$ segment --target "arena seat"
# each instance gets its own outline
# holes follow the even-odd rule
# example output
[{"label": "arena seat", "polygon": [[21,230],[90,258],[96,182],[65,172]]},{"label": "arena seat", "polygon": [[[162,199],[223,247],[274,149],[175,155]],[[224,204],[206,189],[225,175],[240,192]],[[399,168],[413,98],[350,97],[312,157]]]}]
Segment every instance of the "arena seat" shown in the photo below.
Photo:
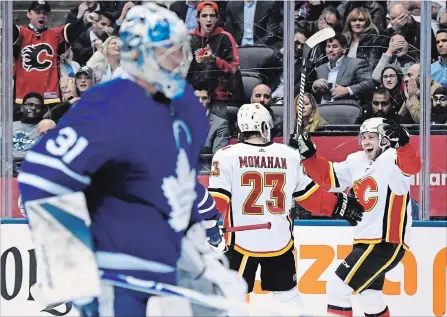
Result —
[{"label": "arena seat", "polygon": [[351,103],[341,102],[329,102],[331,103],[326,103],[318,105],[317,108],[321,117],[322,117],[332,124],[354,124],[358,118],[362,115],[362,109],[359,105]]},{"label": "arena seat", "polygon": [[257,69],[258,65],[273,53],[275,51],[271,48],[266,46],[246,46],[242,47],[238,47],[239,57],[240,64],[239,65],[241,72],[248,71],[260,73]]}]

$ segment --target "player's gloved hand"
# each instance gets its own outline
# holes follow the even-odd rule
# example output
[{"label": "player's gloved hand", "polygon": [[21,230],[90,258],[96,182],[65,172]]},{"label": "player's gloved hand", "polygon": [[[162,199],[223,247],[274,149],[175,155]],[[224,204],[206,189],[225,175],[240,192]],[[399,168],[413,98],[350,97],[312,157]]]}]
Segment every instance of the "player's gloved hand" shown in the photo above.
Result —
[{"label": "player's gloved hand", "polygon": [[[189,288],[207,294],[219,295],[229,299],[237,300],[242,302],[247,291],[247,285],[244,279],[237,272],[230,269],[227,258],[224,254],[213,249],[206,241],[205,229],[201,223],[196,223],[190,227],[182,241],[181,257],[177,263],[177,273],[179,286]],[[208,308],[201,305],[192,304],[194,316],[228,316],[223,311],[212,308]]]},{"label": "player's gloved hand", "polygon": [[334,209],[332,216],[334,218],[339,218],[347,220],[351,225],[356,226],[362,219],[364,211],[364,207],[360,204],[356,198],[348,196],[344,193],[337,193],[338,201]]},{"label": "player's gloved hand", "polygon": [[216,226],[205,230],[208,238],[208,243],[214,247],[218,247],[222,240],[222,236],[219,228],[217,224]]},{"label": "player's gloved hand", "polygon": [[78,299],[73,301],[73,305],[78,309],[81,317],[99,317],[99,303],[97,297],[93,298],[88,298]]},{"label": "player's gloved hand", "polygon": [[294,134],[296,133],[292,134],[289,141],[289,145],[294,148],[298,150],[300,154],[302,160],[308,159],[316,153],[316,146],[311,140],[310,136],[308,137],[301,134]]},{"label": "player's gloved hand", "polygon": [[409,143],[410,136],[407,130],[396,122],[385,119],[384,124],[379,127],[379,132],[387,138],[389,139],[391,147],[396,149]]}]

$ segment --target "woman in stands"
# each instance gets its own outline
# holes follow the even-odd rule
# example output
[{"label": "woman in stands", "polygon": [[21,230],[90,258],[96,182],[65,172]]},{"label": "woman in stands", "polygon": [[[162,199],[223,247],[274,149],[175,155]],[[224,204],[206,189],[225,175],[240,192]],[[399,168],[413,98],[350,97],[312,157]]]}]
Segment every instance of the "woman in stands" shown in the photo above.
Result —
[{"label": "woman in stands", "polygon": [[390,98],[394,111],[398,112],[402,105],[405,100],[405,96],[403,91],[402,80],[403,76],[402,75],[398,68],[392,65],[387,65],[383,70],[381,74],[381,83],[380,81],[381,86],[387,89],[390,94]]},{"label": "woman in stands", "polygon": [[[321,117],[318,111],[317,107],[317,103],[313,95],[309,93],[305,93],[304,96],[303,119],[302,120],[302,132],[305,136],[310,132],[315,132],[321,127],[325,125],[329,124],[325,119]],[[294,105],[295,103],[295,115],[298,111],[298,102],[299,96],[296,95]]]},{"label": "woman in stands", "polygon": [[99,81],[97,82],[102,83],[112,79],[120,76],[124,72],[120,65],[120,42],[119,38],[115,36],[110,36],[112,37],[107,38],[103,44],[98,38],[95,42],[96,51],[93,55],[89,60],[86,65],[94,70],[95,77]]},{"label": "woman in stands", "polygon": [[380,57],[379,52],[381,42],[378,29],[371,19],[371,17],[368,11],[361,7],[357,7],[348,14],[343,33],[348,42],[349,49],[347,56],[350,57],[366,59],[368,62],[372,71],[375,67]]}]

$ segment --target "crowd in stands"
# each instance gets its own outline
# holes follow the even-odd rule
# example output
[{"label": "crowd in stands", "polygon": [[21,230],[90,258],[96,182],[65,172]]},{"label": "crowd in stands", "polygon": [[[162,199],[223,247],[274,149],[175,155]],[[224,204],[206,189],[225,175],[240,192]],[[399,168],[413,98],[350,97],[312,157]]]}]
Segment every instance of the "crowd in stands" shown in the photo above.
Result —
[{"label": "crowd in stands", "polygon": [[[295,1],[294,71],[295,97],[299,90],[302,50],[302,45],[311,35],[325,27],[332,27],[337,35],[314,48],[309,56],[302,130],[307,134],[332,124],[361,124],[365,119],[375,116],[387,117],[405,124],[419,124],[421,108],[420,93],[421,1]],[[185,23],[190,32],[193,58],[187,80],[194,88],[199,100],[207,110],[210,128],[203,153],[212,154],[229,144],[230,139],[237,136],[236,114],[239,107],[246,102],[259,102],[268,109],[274,120],[273,137],[281,137],[283,132],[283,112],[286,107],[297,108],[298,100],[292,105],[284,105],[283,56],[284,1],[247,1],[188,1],[160,2],[178,15]],[[78,1],[69,11],[64,24],[50,28],[51,6],[59,2],[35,1],[29,3],[26,14],[29,25],[14,25],[14,117],[13,134],[14,158],[18,160],[37,142],[40,136],[53,127],[91,86],[114,79],[124,73],[120,65],[120,44],[118,33],[124,17],[130,8],[145,1]],[[447,15],[445,1],[432,1],[432,40],[432,57],[431,122],[438,124],[447,124]]]}]

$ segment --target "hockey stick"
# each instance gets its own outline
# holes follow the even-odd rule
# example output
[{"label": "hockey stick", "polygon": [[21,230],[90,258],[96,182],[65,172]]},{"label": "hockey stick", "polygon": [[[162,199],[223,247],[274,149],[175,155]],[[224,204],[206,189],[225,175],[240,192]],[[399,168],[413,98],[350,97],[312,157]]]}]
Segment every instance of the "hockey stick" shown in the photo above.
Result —
[{"label": "hockey stick", "polygon": [[266,223],[253,225],[235,226],[236,227],[221,228],[221,229],[223,233],[230,232],[246,231],[250,230],[269,229],[271,228],[271,223],[269,222]]},{"label": "hockey stick", "polygon": [[[265,316],[266,312],[274,315],[293,316],[299,316],[302,312],[294,306],[276,303],[272,305],[258,303],[254,304],[248,304],[242,301],[228,299],[220,296],[203,294],[194,290],[168,284],[145,280],[140,279],[126,275],[100,271],[101,275],[101,279],[103,283],[140,292],[161,296],[172,296],[184,298],[192,303],[223,310],[239,310],[249,315],[256,314]],[[47,305],[45,302],[42,291],[37,284],[34,284],[32,290],[33,297],[38,304],[46,307],[45,309],[53,308],[61,304]]]},{"label": "hockey stick", "polygon": [[314,47],[323,42],[335,36],[335,31],[331,28],[328,27],[323,29],[316,33],[307,40],[304,45],[303,50],[301,71],[300,90],[299,92],[297,118],[296,131],[297,136],[301,131],[304,101],[304,97],[306,81],[306,76],[307,66],[306,62],[311,51]]},{"label": "hockey stick", "polygon": [[242,301],[228,299],[220,296],[204,294],[193,290],[158,282],[142,280],[129,276],[107,272],[102,272],[101,280],[105,283],[116,286],[141,292],[162,296],[175,296],[184,298],[193,303],[213,308],[228,310],[239,310],[250,315],[253,314],[261,314],[272,313],[276,315],[291,316],[300,316],[300,310],[295,307],[284,304],[275,303],[274,305],[262,304],[258,303],[254,304],[248,304]]}]

